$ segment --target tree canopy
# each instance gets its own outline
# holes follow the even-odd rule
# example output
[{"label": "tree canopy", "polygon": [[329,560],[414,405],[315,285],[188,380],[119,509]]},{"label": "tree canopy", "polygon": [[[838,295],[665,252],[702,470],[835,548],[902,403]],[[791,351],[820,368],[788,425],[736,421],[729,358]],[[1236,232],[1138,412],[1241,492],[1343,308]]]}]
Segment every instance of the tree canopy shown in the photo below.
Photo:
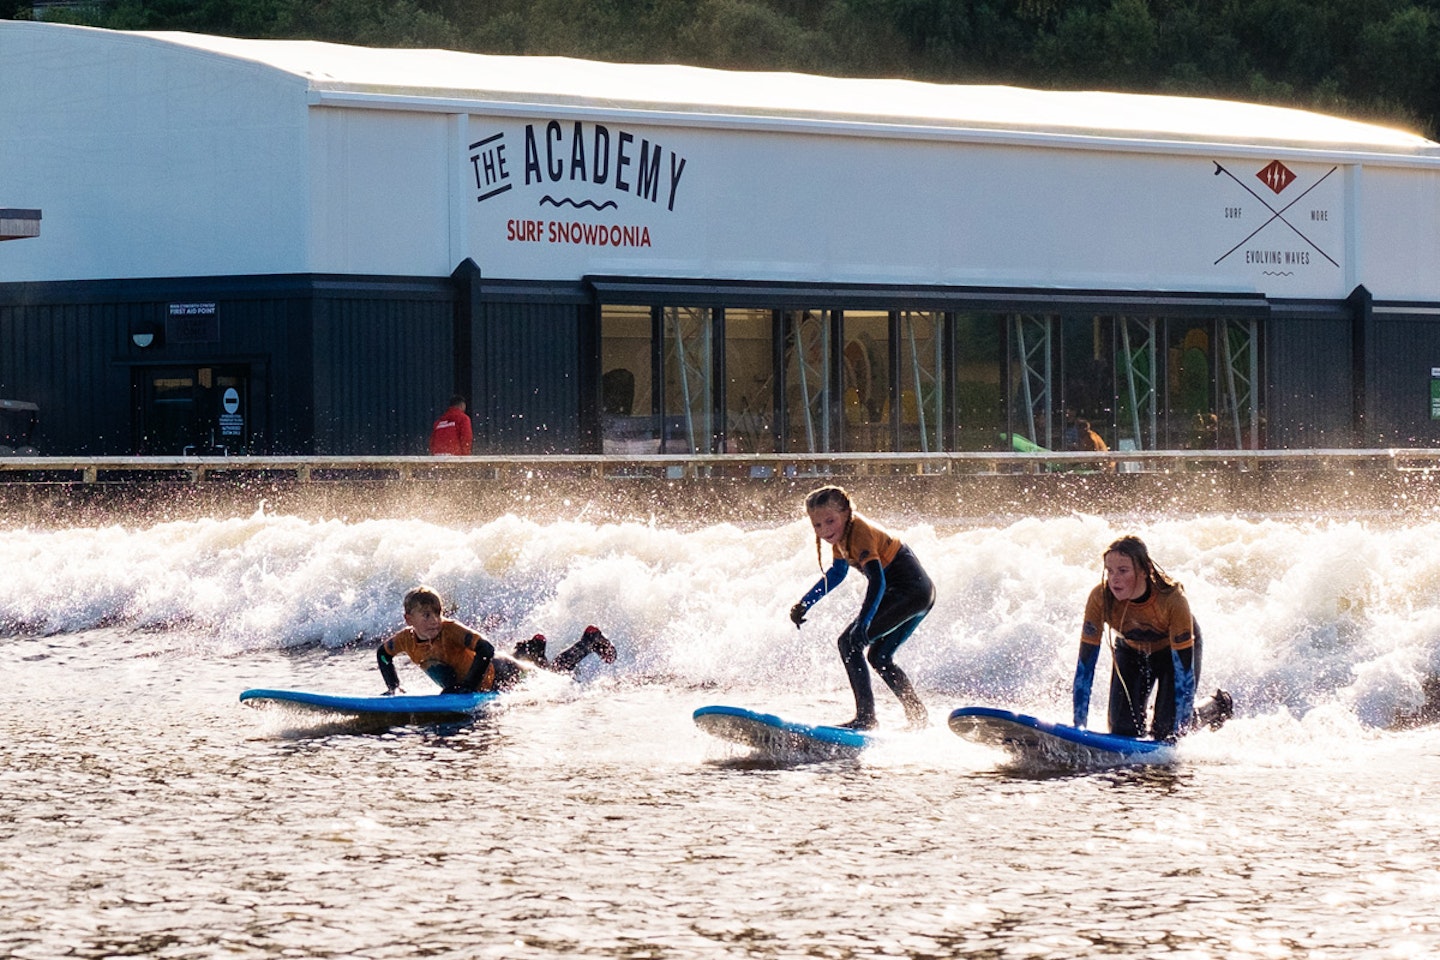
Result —
[{"label": "tree canopy", "polygon": [[[49,9],[45,18],[115,29],[176,30],[244,37],[310,39],[376,46],[445,48],[487,53],[571,56],[608,61],[671,62],[745,70],[792,70],[842,76],[885,76],[954,83],[999,83],[1053,89],[1094,89],[1220,97],[1307,108],[1403,127],[1435,137],[1440,111],[1440,0],[583,0],[105,0],[90,6]],[[29,16],[29,5],[22,2],[11,16]]]}]

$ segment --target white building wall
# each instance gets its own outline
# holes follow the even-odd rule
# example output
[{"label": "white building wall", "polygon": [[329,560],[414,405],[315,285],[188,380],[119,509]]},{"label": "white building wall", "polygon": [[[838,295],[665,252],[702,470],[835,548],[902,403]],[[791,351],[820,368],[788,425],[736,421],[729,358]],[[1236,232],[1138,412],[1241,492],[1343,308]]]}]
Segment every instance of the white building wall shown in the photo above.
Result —
[{"label": "white building wall", "polygon": [[0,192],[4,204],[43,210],[41,237],[0,246],[0,282],[300,272],[307,270],[309,191],[306,82],[268,67],[119,33],[8,22],[0,33]]},{"label": "white building wall", "polygon": [[308,261],[316,272],[369,275],[446,276],[460,261],[452,256],[449,232],[451,167],[457,165],[449,134],[449,118],[445,114],[343,109],[316,107],[310,111],[310,232],[313,240]]},{"label": "white building wall", "polygon": [[[0,21],[0,205],[43,210],[41,238],[0,245],[0,282],[284,273],[445,276],[469,256],[492,278],[563,280],[605,274],[699,279],[1261,293],[1276,297],[1342,298],[1362,282],[1379,298],[1440,300],[1440,151],[1376,130],[1370,147],[1317,146],[1313,133],[1331,129],[1329,118],[1313,118],[1310,140],[1290,145],[1159,140],[1125,129],[1079,133],[969,128],[956,121],[861,121],[676,106],[650,108],[487,88],[505,74],[495,58],[429,51],[374,51],[330,45],[129,34]],[[542,61],[549,70],[664,70]],[[406,87],[409,65],[447,87]],[[827,89],[825,78],[799,78],[795,90]],[[1215,124],[1227,117],[1223,105],[1199,101]],[[712,95],[723,78],[692,70]],[[963,100],[968,88],[924,89]],[[1265,109],[1236,104],[1241,119]]]},{"label": "white building wall", "polygon": [[[556,136],[547,122],[471,117],[471,162],[468,252],[489,276],[558,279],[600,274],[857,283],[900,283],[1141,290],[1261,292],[1276,296],[1343,297],[1348,293],[1344,231],[1349,217],[1343,165],[1308,153],[1199,148],[1132,150],[993,144],[958,138],[910,139],[695,129],[585,120],[578,127],[586,168],[578,165],[574,119],[565,117]],[[611,169],[599,184],[593,171],[597,126],[606,128],[612,169],[621,155],[614,141],[629,136],[629,189],[619,189]],[[638,155],[661,147],[655,200],[637,188]],[[1381,247],[1409,242],[1408,230],[1398,223],[1372,236]],[[1283,173],[1268,184],[1260,175],[1283,157]],[[1434,259],[1434,243],[1411,254]]]},{"label": "white building wall", "polygon": [[1376,298],[1388,300],[1416,299],[1430,301],[1440,300],[1440,169],[1411,169],[1366,165],[1360,173],[1361,215],[1356,243],[1361,263],[1357,277]]}]

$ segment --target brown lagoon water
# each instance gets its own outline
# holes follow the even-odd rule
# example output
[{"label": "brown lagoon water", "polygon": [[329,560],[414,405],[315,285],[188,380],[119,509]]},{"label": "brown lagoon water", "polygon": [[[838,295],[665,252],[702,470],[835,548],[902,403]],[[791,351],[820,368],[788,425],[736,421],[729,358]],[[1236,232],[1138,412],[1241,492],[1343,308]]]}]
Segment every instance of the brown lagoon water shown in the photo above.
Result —
[{"label": "brown lagoon water", "polygon": [[[1440,956],[1440,729],[1396,725],[1423,704],[1423,679],[1440,672],[1440,523],[1208,517],[1127,523],[1087,516],[994,523],[935,517],[900,528],[940,585],[940,604],[899,658],[916,678],[936,724],[851,761],[760,762],[695,730],[689,713],[705,703],[736,703],[817,722],[848,718],[851,703],[832,638],[860,600],[855,577],[797,633],[785,612],[817,574],[813,543],[804,523],[690,526],[501,519],[462,528],[405,520],[317,520],[259,512],[245,518],[58,528],[14,522],[0,536],[0,652],[8,665],[0,732],[0,955],[17,958],[909,957],[1412,958]],[[1239,714],[1224,730],[1189,738],[1170,767],[1063,772],[1023,770],[946,732],[941,721],[951,707],[982,702],[1063,720],[1083,598],[1098,576],[1099,550],[1122,532],[1138,532],[1187,589],[1207,631],[1204,686],[1232,690]],[[504,647],[540,629],[560,642],[597,621],[622,649],[614,667],[588,662],[575,682],[546,677],[476,722],[378,729],[239,704],[238,692],[254,685],[379,693],[372,642],[399,623],[399,595],[420,580],[434,584]],[[881,696],[882,720],[899,727],[900,707]],[[412,694],[430,685],[413,669],[404,675]]]}]

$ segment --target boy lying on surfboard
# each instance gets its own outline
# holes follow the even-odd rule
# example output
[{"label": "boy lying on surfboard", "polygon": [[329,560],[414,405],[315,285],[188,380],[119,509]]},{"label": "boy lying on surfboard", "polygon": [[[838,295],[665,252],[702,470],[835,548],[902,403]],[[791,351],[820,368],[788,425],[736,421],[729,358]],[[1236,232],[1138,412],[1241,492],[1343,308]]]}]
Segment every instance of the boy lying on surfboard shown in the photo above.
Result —
[{"label": "boy lying on surfboard", "polygon": [[405,627],[377,646],[377,664],[387,687],[386,696],[403,692],[393,658],[405,654],[448,694],[497,691],[513,688],[534,666],[558,672],[571,672],[592,652],[608,663],[614,663],[617,654],[614,646],[595,625],[587,627],[579,641],[550,660],[545,655],[545,638],[541,633],[517,645],[515,657],[497,652],[492,644],[476,631],[455,620],[443,616],[443,603],[438,593],[430,587],[417,586],[406,593],[403,603]]}]

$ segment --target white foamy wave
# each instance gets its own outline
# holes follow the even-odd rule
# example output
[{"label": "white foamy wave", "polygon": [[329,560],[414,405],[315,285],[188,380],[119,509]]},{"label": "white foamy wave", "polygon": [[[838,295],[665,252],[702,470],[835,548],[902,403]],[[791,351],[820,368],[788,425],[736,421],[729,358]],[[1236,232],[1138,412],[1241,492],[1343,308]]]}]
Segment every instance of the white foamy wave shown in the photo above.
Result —
[{"label": "white foamy wave", "polygon": [[[834,639],[858,608],[865,582],[856,574],[814,608],[801,631],[788,621],[788,609],[820,575],[812,532],[803,520],[763,529],[720,524],[684,532],[654,524],[595,524],[563,519],[540,523],[508,516],[465,530],[414,520],[310,520],[258,512],[248,518],[59,530],[11,529],[0,542],[0,625],[10,637],[83,631],[105,625],[140,631],[178,629],[212,638],[210,653],[317,643],[332,647],[385,635],[400,624],[400,598],[409,587],[426,582],[445,595],[456,616],[481,628],[503,648],[538,631],[563,644],[592,621],[620,646],[619,674],[725,688],[845,692]],[[1440,674],[1440,614],[1429,604],[1440,582],[1437,522],[1403,528],[1234,517],[1203,517],[1126,526],[1104,518],[1078,516],[959,528],[945,518],[897,529],[938,583],[938,605],[897,659],[938,700],[992,703],[1046,716],[1068,718],[1070,685],[1085,595],[1098,580],[1103,546],[1125,532],[1143,536],[1159,564],[1185,585],[1206,637],[1202,693],[1221,685],[1234,694],[1242,717],[1335,710],[1365,726],[1385,726],[1423,706],[1425,678]],[[1097,684],[1096,714],[1103,713],[1103,684]]]}]

